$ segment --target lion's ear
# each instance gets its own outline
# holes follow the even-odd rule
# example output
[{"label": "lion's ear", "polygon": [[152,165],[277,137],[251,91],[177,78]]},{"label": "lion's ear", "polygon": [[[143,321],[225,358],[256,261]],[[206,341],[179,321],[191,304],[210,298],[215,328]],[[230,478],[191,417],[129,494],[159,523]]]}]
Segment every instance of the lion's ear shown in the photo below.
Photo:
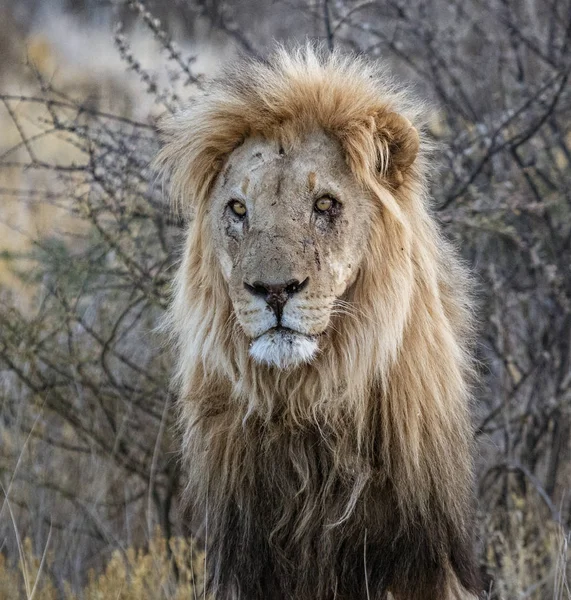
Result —
[{"label": "lion's ear", "polygon": [[409,169],[417,158],[420,142],[418,131],[407,118],[395,112],[384,112],[378,116],[376,120],[380,154],[378,164],[379,171],[396,187],[400,186],[403,182]]}]

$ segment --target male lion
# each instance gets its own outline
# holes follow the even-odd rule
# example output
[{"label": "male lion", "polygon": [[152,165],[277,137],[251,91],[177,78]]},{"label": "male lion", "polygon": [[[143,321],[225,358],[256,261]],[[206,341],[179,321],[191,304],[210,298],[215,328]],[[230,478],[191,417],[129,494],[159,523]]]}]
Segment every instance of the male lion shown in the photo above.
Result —
[{"label": "male lion", "polygon": [[309,46],[293,52],[280,50],[268,61],[241,62],[216,81],[182,113],[163,124],[164,145],[157,162],[170,178],[172,197],[192,212],[183,259],[176,279],[171,324],[178,350],[179,405],[188,480],[188,497],[197,514],[204,515],[210,590],[218,600],[331,600],[384,599],[390,593],[399,600],[448,600],[478,593],[479,585],[472,547],[471,483],[471,432],[468,413],[471,331],[468,279],[453,250],[441,236],[427,205],[425,143],[418,129],[420,107],[366,59],[325,53]]}]

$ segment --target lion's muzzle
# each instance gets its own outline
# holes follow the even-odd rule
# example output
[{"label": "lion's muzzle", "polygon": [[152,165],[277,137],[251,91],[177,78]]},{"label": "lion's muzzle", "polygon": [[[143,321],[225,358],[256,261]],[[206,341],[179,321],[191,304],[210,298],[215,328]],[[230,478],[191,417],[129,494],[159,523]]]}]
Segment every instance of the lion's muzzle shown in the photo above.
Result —
[{"label": "lion's muzzle", "polygon": [[308,335],[287,326],[289,319],[284,313],[285,306],[291,299],[298,300],[301,293],[308,285],[309,278],[306,277],[302,280],[292,278],[282,283],[268,283],[258,280],[251,283],[244,281],[244,288],[258,301],[263,300],[266,305],[266,311],[271,311],[275,324],[253,340],[250,346],[250,354],[256,362],[283,369],[291,368],[310,361],[317,352],[318,346],[315,336]]}]

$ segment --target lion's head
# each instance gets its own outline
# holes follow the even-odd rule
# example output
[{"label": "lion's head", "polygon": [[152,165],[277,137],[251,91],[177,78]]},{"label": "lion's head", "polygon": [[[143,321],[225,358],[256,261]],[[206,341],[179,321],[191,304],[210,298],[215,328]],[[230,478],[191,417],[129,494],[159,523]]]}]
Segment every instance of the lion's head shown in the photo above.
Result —
[{"label": "lion's head", "polygon": [[[418,116],[399,94],[386,88],[380,96],[370,65],[336,57],[321,65],[312,50],[296,57],[282,52],[279,58],[281,72],[259,64],[242,65],[248,71],[238,83],[236,71],[214,85],[215,91],[196,101],[186,118],[177,118],[164,126],[168,142],[158,160],[172,175],[173,194],[184,206],[191,206],[197,219],[189,239],[212,281],[219,275],[224,281],[223,292],[231,301],[233,315],[248,343],[250,357],[256,362],[287,370],[310,362],[329,345],[336,332],[336,318],[361,320],[364,314],[375,323],[380,304],[392,314],[381,319],[392,323],[383,333],[386,354],[394,353],[409,308],[412,271],[410,222],[398,197],[419,193],[419,134],[409,119]],[[378,275],[377,307],[361,306],[357,311],[348,304],[348,293],[359,279],[365,284]],[[356,76],[357,68],[371,71],[371,78]],[[219,300],[211,307],[221,311],[226,303]],[[391,248],[384,248],[392,235]],[[394,275],[386,279],[385,269]],[[404,275],[408,280],[392,281]],[[208,264],[203,258],[216,259]]]}]

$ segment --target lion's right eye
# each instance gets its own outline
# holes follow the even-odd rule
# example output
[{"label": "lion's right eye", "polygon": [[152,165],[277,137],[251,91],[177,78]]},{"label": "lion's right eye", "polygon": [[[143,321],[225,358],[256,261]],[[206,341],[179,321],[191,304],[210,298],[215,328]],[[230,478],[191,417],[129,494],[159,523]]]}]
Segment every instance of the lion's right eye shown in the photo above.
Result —
[{"label": "lion's right eye", "polygon": [[325,194],[316,200],[314,204],[314,209],[317,213],[322,214],[327,214],[331,216],[335,216],[339,211],[340,204],[335,198],[328,194]]},{"label": "lion's right eye", "polygon": [[247,209],[245,205],[241,202],[237,200],[231,200],[229,204],[229,206],[233,213],[237,216],[241,218],[242,218],[246,215],[247,211]]}]

